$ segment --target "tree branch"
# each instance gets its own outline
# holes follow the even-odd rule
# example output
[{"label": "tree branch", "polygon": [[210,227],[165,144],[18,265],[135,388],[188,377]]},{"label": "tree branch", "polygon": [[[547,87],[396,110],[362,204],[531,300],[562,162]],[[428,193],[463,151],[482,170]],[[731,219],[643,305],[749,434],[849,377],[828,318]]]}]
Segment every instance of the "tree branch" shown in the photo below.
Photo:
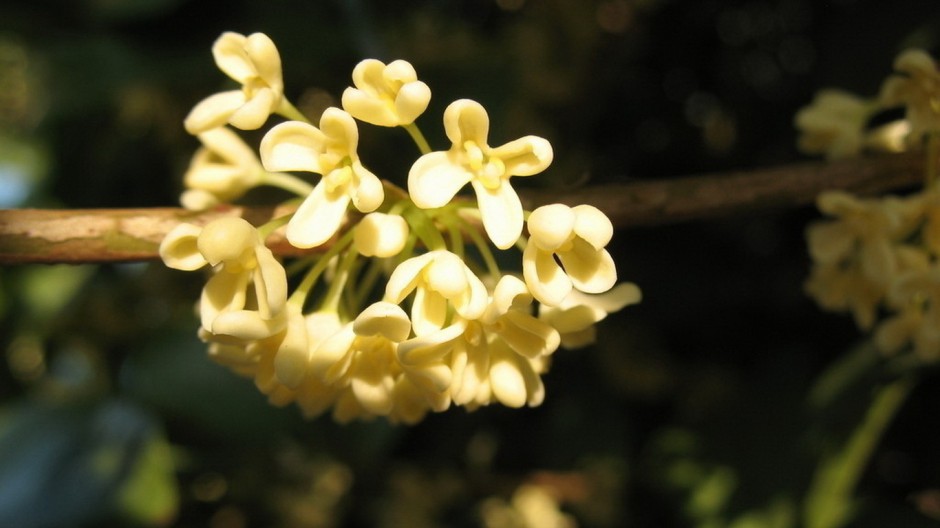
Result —
[{"label": "tree branch", "polygon": [[[823,190],[840,189],[862,195],[868,195],[917,185],[923,178],[923,153],[914,152],[829,162],[809,162],[749,171],[740,171],[562,190],[522,190],[522,200],[527,209],[550,203],[591,204],[604,211],[618,228],[663,224],[810,204]],[[199,213],[176,208],[56,210],[0,210],[0,264],[124,262],[155,259],[160,242],[168,231],[183,221],[201,225],[221,216],[238,215],[257,225],[290,212],[289,208],[227,206]],[[278,255],[291,256],[311,252],[292,247],[284,240],[282,228],[268,238],[267,243]]]}]

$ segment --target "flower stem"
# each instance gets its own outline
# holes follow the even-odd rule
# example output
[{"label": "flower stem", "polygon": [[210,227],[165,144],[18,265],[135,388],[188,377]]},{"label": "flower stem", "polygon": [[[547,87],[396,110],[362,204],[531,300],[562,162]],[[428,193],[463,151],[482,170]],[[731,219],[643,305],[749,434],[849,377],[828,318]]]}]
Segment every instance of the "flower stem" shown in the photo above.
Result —
[{"label": "flower stem", "polygon": [[265,172],[262,178],[262,183],[283,189],[303,197],[308,196],[313,190],[314,186],[292,175],[286,173],[270,172]]},{"label": "flower stem", "polygon": [[309,119],[284,97],[276,111],[276,113],[290,120],[295,120],[310,124]]},{"label": "flower stem", "polygon": [[478,250],[487,268],[488,272],[494,279],[498,279],[502,274],[489,245],[480,233],[478,228],[466,221],[462,221],[462,226]]},{"label": "flower stem", "polygon": [[288,223],[293,216],[293,214],[287,214],[271,220],[257,228],[258,231],[262,238],[262,240],[267,238],[271,233],[280,227]]},{"label": "flower stem", "polygon": [[883,434],[915,384],[914,377],[908,376],[896,380],[878,389],[863,421],[852,434],[841,450],[822,462],[818,468],[804,503],[805,526],[809,528],[837,528],[844,525],[852,514],[854,490]]},{"label": "flower stem", "polygon": [[413,123],[406,125],[401,125],[409,134],[419,149],[422,154],[427,154],[431,152],[431,149],[427,141],[422,133],[415,123]]},{"label": "flower stem", "polygon": [[327,252],[322,255],[313,267],[309,270],[304,278],[290,297],[288,302],[302,309],[306,301],[308,295],[315,285],[320,276],[326,270],[330,263],[339,253],[350,245],[353,239],[353,231],[349,230]]}]

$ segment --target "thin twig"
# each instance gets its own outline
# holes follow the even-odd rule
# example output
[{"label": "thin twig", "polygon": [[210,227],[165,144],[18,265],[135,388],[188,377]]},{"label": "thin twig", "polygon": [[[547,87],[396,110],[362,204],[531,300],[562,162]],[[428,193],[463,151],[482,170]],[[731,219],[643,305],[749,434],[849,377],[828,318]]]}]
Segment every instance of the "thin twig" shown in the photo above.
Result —
[{"label": "thin twig", "polygon": [[[765,211],[810,204],[822,190],[840,189],[863,195],[916,186],[922,181],[923,153],[905,153],[832,162],[811,162],[761,169],[579,188],[570,190],[540,190],[526,189],[521,192],[524,205],[529,209],[548,203],[591,204],[604,211],[618,228],[664,224],[757,211]],[[242,216],[256,225],[291,212],[287,208],[226,206],[198,214],[177,208],[129,209],[41,210],[30,209],[0,210],[0,264],[124,262],[155,259],[160,241],[168,231],[183,221],[200,225],[224,215]],[[266,242],[278,255],[291,256],[311,252],[292,247],[284,240],[282,228],[270,236]]]}]

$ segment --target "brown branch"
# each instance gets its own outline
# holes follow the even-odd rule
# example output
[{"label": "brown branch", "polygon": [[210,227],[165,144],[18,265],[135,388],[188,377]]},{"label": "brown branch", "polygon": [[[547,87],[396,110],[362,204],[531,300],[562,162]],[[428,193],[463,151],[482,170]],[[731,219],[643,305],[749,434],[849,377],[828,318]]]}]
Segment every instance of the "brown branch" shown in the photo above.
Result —
[{"label": "brown branch", "polygon": [[[584,203],[595,205],[607,214],[618,228],[662,224],[810,204],[822,190],[841,189],[864,195],[913,186],[922,180],[924,158],[920,152],[831,162],[810,162],[763,169],[589,187],[572,190],[528,190],[522,194],[527,209],[550,203],[559,202],[573,205]],[[204,224],[222,215],[239,215],[256,225],[289,212],[286,208],[230,206],[199,213],[173,208],[145,209],[48,210],[0,210],[0,264],[120,262],[154,259],[160,242],[167,232],[181,222]],[[304,252],[288,245],[280,230],[267,239],[268,244],[279,255],[296,255]]]}]

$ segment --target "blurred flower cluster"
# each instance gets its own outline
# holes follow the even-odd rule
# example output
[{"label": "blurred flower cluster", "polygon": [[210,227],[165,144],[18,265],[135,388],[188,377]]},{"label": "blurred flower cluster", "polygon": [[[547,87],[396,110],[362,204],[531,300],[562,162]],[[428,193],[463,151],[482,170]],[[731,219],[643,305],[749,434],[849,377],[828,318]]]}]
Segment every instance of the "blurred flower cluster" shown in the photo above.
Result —
[{"label": "blurred flower cluster", "polygon": [[[925,184],[922,189],[909,195],[862,198],[840,191],[822,193],[817,200],[819,210],[832,218],[811,225],[807,232],[809,251],[814,264],[805,289],[824,309],[850,312],[860,329],[874,332],[875,343],[882,352],[892,355],[910,349],[924,362],[940,360],[940,192],[936,184],[940,144],[940,72],[935,61],[923,50],[907,50],[894,61],[897,72],[885,80],[878,101],[863,101],[847,94],[830,91],[821,92],[812,105],[798,113],[797,123],[804,133],[799,144],[809,152],[825,153],[830,159],[857,154],[864,148],[890,137],[891,150],[922,147],[926,150]],[[883,127],[880,137],[866,130],[866,122],[875,112],[903,105],[906,111],[904,118]]]},{"label": "blurred flower cluster", "polygon": [[[498,146],[489,146],[489,117],[482,104],[466,99],[454,101],[444,110],[443,123],[450,148],[434,152],[415,122],[428,106],[432,92],[407,61],[363,60],[352,71],[353,85],[342,94],[342,108],[327,107],[315,126],[285,97],[279,52],[265,34],[224,33],[211,49],[218,67],[242,88],[214,94],[195,105],[184,126],[202,142],[186,174],[182,204],[189,209],[202,210],[240,198],[251,188],[268,184],[298,196],[296,211],[257,227],[238,217],[224,217],[203,225],[181,224],[166,236],[160,249],[165,264],[186,271],[212,269],[199,301],[200,335],[213,359],[250,378],[275,406],[296,403],[309,418],[330,410],[339,422],[385,415],[391,422],[416,423],[430,411],[443,411],[454,405],[472,409],[493,403],[516,407],[540,405],[545,395],[542,379],[557,348],[591,344],[595,324],[609,313],[640,300],[639,288],[629,283],[618,284],[614,261],[606,248],[614,232],[610,220],[594,206],[552,204],[526,212],[510,180],[542,173],[554,159],[551,144],[541,137],[526,136]],[[358,122],[406,130],[422,153],[407,171],[407,192],[373,173],[360,158]],[[283,226],[287,242],[310,253],[285,266],[264,243],[267,236]],[[248,131],[262,127],[273,114],[286,119],[265,132],[257,155],[231,127]],[[521,252],[521,266],[503,269],[495,250]],[[295,173],[319,174],[315,185]],[[475,197],[457,196],[468,183]]]}]

